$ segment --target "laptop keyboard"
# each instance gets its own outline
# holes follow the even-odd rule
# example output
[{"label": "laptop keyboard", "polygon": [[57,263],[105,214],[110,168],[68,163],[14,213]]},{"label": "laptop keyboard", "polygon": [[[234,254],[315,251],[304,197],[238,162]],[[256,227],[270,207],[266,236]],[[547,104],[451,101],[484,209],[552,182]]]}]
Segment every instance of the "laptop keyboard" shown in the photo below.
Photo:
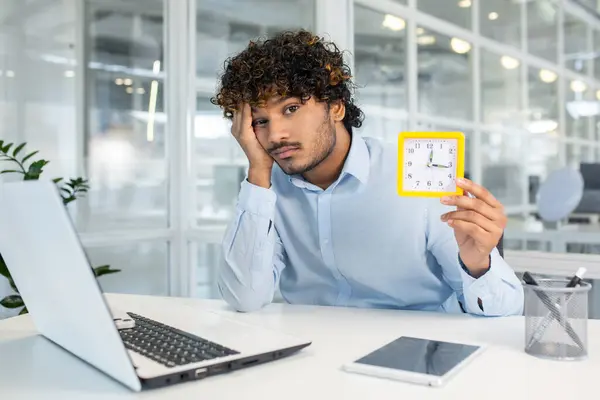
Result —
[{"label": "laptop keyboard", "polygon": [[173,367],[238,354],[240,353],[233,350],[199,337],[134,313],[127,314],[135,320],[135,327],[131,329],[125,329],[119,331],[126,348],[145,356],[168,367]]}]

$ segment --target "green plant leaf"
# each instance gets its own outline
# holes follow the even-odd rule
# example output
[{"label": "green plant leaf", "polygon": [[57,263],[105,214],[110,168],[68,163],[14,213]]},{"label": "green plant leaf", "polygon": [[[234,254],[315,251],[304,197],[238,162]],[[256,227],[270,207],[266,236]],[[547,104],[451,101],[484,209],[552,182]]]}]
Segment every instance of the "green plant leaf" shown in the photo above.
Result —
[{"label": "green plant leaf", "polygon": [[1,172],[0,170],[0,174],[9,173],[22,173],[22,171],[14,170],[2,170]]},{"label": "green plant leaf", "polygon": [[96,267],[95,266],[94,271],[97,273],[101,271],[110,269],[110,265],[103,265],[101,266]]},{"label": "green plant leaf", "polygon": [[52,180],[54,183],[58,183],[64,179],[61,177],[57,178],[56,178]]},{"label": "green plant leaf", "polygon": [[120,272],[122,270],[114,269],[110,269],[110,265],[105,265],[103,266],[95,267],[94,270],[95,276],[98,277],[109,274]]},{"label": "green plant leaf", "polygon": [[12,278],[8,278],[9,283],[12,289],[17,293],[19,293],[19,291],[13,279]]},{"label": "green plant leaf", "polygon": [[20,295],[10,295],[1,300],[0,301],[0,305],[5,306],[3,307],[11,309],[18,308],[24,306],[24,303]]},{"label": "green plant leaf", "polygon": [[43,171],[43,167],[48,164],[48,161],[44,160],[39,160],[34,162],[30,165],[28,170],[25,176],[24,180],[35,180],[39,179],[40,176]]},{"label": "green plant leaf", "polygon": [[21,161],[21,163],[24,163],[29,159],[38,153],[40,151],[35,151],[31,153],[24,157]]},{"label": "green plant leaf", "polygon": [[8,143],[2,150],[2,152],[8,154],[8,153],[10,149],[13,145],[13,143]]},{"label": "green plant leaf", "polygon": [[25,142],[16,147],[13,151],[13,157],[16,157],[21,150],[25,147],[26,143],[27,142]]},{"label": "green plant leaf", "polygon": [[28,314],[28,310],[27,307],[24,307],[19,313],[18,315],[21,315]]},{"label": "green plant leaf", "polygon": [[4,144],[4,140],[0,140],[0,149],[2,149]]},{"label": "green plant leaf", "polygon": [[8,279],[11,279],[11,275],[1,255],[0,256],[0,274]]}]

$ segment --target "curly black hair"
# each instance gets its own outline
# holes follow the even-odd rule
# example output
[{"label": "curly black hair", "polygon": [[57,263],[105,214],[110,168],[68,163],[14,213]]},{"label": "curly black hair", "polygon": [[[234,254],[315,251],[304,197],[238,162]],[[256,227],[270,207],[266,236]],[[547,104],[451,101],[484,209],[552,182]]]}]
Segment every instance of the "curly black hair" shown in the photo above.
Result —
[{"label": "curly black hair", "polygon": [[273,96],[296,97],[306,102],[311,97],[318,101],[324,101],[328,104],[341,100],[345,106],[345,115],[343,122],[346,129],[351,132],[353,127],[360,127],[364,118],[362,110],[354,104],[352,93],[354,86],[348,65],[344,63],[343,53],[333,42],[329,42],[310,32],[303,29],[294,31],[283,31],[270,38],[250,42],[246,49],[225,61],[224,72],[221,77],[217,93],[210,102],[221,107],[225,117],[231,119],[235,110],[244,102],[257,107],[263,105]]}]

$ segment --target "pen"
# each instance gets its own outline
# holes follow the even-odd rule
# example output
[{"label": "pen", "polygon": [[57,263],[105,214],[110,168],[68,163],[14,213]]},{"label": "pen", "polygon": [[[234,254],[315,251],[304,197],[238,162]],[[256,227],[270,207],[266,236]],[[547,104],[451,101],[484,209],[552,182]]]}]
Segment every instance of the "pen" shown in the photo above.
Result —
[{"label": "pen", "polygon": [[[544,333],[547,328],[552,321],[554,317],[550,311],[538,326],[535,330],[527,345],[527,348],[531,347],[534,343],[540,340]],[[587,270],[583,267],[580,267],[573,277],[569,282],[566,287],[571,288],[575,287],[581,283],[583,277]],[[572,297],[572,293],[569,293],[565,300],[566,305]],[[556,309],[560,309],[560,305],[555,304]],[[533,279],[528,273],[528,278]]]},{"label": "pen", "polygon": [[[563,327],[576,344],[581,348],[584,349],[584,345],[568,321],[565,321],[560,311],[560,307],[553,303],[549,297],[544,293],[539,291],[535,291],[537,295],[550,311],[551,318],[545,323],[547,327],[554,317]],[[524,272],[523,279],[527,284],[535,286],[540,286],[529,272]],[[530,347],[534,342],[534,340],[539,340],[544,331],[540,326],[535,332],[527,347]],[[572,284],[577,285],[581,280],[581,276],[585,270],[580,269],[576,275],[571,280],[567,286]]]},{"label": "pen", "polygon": [[582,267],[578,269],[578,270],[571,280],[569,282],[566,287],[568,288],[572,288],[580,284],[584,275],[586,271],[586,268]]}]

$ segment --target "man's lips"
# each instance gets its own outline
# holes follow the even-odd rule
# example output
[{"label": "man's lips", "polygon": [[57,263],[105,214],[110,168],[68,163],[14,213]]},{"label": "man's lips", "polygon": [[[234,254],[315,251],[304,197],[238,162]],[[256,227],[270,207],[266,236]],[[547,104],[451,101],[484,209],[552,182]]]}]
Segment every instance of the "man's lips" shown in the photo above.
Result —
[{"label": "man's lips", "polygon": [[290,146],[286,146],[281,148],[280,148],[272,152],[272,155],[278,157],[276,158],[283,159],[288,158],[292,156],[292,154],[298,150],[298,147]]}]

